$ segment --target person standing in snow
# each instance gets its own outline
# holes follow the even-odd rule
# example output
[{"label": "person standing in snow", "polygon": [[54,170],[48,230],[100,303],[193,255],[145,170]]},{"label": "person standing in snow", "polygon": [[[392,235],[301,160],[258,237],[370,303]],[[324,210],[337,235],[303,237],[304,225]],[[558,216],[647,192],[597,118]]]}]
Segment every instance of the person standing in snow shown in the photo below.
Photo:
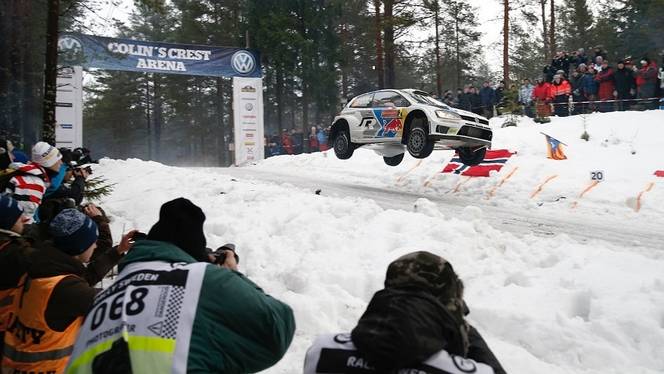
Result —
[{"label": "person standing in snow", "polygon": [[222,263],[207,253],[203,225],[206,216],[201,209],[185,198],[179,198],[161,205],[158,222],[149,230],[146,240],[137,241],[119,265],[119,273],[115,282],[96,297],[76,341],[67,373],[251,373],[263,370],[277,363],[284,355],[294,336],[295,324],[292,308],[264,293],[262,289],[237,271],[237,263],[232,250],[225,251],[226,258]]},{"label": "person standing in snow", "polygon": [[[637,98],[644,99],[652,98],[654,96],[656,85],[657,68],[655,62],[651,62],[648,57],[645,57],[640,60],[641,70],[634,66],[633,69],[636,79],[637,91]],[[646,109],[652,109],[655,107],[651,101],[645,100],[643,103]]]},{"label": "person standing in snow", "polygon": [[460,374],[469,373],[463,368],[474,368],[473,374],[501,374],[505,371],[477,330],[466,322],[464,317],[468,312],[463,297],[463,283],[446,260],[429,252],[421,251],[402,256],[388,266],[384,289],[374,295],[357,325],[350,333],[325,334],[316,339],[305,355],[304,374],[340,373],[367,374],[402,372],[414,372]]}]

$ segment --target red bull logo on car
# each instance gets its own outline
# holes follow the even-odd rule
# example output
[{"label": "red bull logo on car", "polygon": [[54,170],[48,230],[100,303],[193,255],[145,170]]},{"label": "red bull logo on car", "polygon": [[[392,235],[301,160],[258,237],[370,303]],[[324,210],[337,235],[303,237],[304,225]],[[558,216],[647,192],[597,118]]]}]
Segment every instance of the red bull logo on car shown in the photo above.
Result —
[{"label": "red bull logo on car", "polygon": [[374,113],[381,127],[376,136],[379,137],[394,137],[397,135],[401,135],[403,131],[403,124],[402,119],[405,114],[405,110],[401,109],[383,109],[385,110],[375,109]]}]

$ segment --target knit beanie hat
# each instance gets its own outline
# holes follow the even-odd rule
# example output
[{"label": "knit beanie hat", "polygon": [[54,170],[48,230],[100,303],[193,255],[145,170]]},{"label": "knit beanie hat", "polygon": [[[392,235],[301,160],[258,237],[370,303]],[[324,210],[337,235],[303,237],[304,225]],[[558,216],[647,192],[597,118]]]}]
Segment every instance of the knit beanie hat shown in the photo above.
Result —
[{"label": "knit beanie hat", "polygon": [[99,236],[97,226],[94,221],[84,214],[75,209],[63,209],[59,214],[55,216],[50,224],[50,229],[53,239],[54,246],[60,250],[72,256],[82,254],[96,242]]},{"label": "knit beanie hat", "polygon": [[10,230],[16,223],[23,213],[24,209],[20,203],[16,200],[14,198],[3,195],[0,195],[0,229]]},{"label": "knit beanie hat", "polygon": [[32,161],[46,168],[53,166],[56,162],[62,158],[62,156],[57,148],[43,141],[36,143],[32,150]]},{"label": "knit beanie hat", "polygon": [[205,215],[201,209],[189,200],[184,198],[178,198],[162,205],[159,215],[159,221],[150,229],[147,239],[168,242],[174,244],[200,262],[208,262],[208,257],[206,251],[206,240],[203,231],[203,224],[205,220]]}]

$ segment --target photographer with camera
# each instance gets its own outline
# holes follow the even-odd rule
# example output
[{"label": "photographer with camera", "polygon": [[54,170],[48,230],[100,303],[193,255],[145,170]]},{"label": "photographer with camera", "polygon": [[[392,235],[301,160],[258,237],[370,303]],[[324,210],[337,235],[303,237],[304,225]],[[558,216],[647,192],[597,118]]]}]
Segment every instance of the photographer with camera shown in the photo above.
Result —
[{"label": "photographer with camera", "polygon": [[82,167],[77,165],[72,159],[72,152],[66,148],[61,148],[59,149],[62,156],[63,166],[61,183],[59,183],[56,189],[48,188],[44,199],[55,199],[72,198],[76,205],[80,205],[83,199],[87,179],[92,173],[90,166]]},{"label": "photographer with camera", "polygon": [[349,333],[324,334],[316,339],[306,354],[303,374],[339,373],[344,374],[379,374],[390,373],[505,374],[506,372],[477,329],[469,324],[465,316],[470,313],[463,297],[464,285],[449,262],[440,256],[424,251],[417,251],[402,256],[389,264],[384,281],[384,288],[374,294],[354,329]]},{"label": "photographer with camera", "polygon": [[216,256],[206,251],[206,239],[202,229],[206,214],[188,199],[178,198],[162,205],[157,223],[150,229],[145,240],[136,241],[131,250],[119,264],[119,273],[115,282],[96,297],[93,306],[83,323],[66,373],[194,373],[248,373],[261,371],[275,364],[282,358],[291,342],[295,331],[295,323],[292,309],[286,304],[267,295],[261,288],[237,271],[237,261],[230,245],[219,249]]},{"label": "photographer with camera", "polygon": [[569,69],[571,60],[567,53],[563,51],[559,51],[555,56],[554,54],[551,64],[553,71],[563,70],[565,76],[569,76]]},{"label": "photographer with camera", "polygon": [[95,286],[121,258],[121,254],[129,250],[132,244],[129,240],[130,234],[125,235],[116,250],[108,250],[95,261],[89,261],[99,241],[98,227],[90,217],[101,215],[94,206],[90,205],[85,208],[87,216],[75,209],[66,209],[57,214],[49,225],[52,239],[34,244],[34,251],[25,254],[22,263],[25,273],[12,291],[11,307],[5,334],[2,362],[3,372],[25,372],[62,373],[66,366],[81,323],[92,305],[93,298],[99,291]]}]

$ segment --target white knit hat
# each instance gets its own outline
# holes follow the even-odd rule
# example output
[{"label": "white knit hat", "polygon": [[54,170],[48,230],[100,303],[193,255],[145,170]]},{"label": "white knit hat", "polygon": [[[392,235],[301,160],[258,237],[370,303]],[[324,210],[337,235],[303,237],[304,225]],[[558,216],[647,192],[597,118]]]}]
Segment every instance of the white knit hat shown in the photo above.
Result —
[{"label": "white knit hat", "polygon": [[58,149],[51,145],[45,142],[39,142],[32,148],[32,156],[31,161],[36,163],[42,166],[47,168],[53,166],[56,162],[62,158],[62,156]]}]

